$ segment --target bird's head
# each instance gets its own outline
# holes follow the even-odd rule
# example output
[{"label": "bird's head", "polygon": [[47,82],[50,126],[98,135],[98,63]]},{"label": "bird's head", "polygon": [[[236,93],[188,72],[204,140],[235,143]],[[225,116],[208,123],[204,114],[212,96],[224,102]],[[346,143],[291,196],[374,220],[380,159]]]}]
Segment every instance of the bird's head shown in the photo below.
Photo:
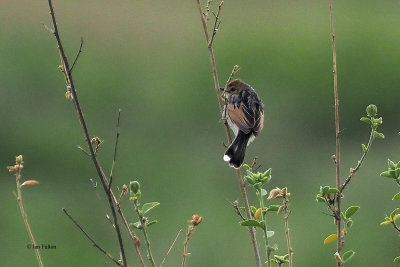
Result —
[{"label": "bird's head", "polygon": [[224,90],[224,93],[228,95],[239,94],[241,91],[246,89],[250,87],[249,85],[245,83],[241,80],[240,79],[236,79],[231,81],[230,81]]}]

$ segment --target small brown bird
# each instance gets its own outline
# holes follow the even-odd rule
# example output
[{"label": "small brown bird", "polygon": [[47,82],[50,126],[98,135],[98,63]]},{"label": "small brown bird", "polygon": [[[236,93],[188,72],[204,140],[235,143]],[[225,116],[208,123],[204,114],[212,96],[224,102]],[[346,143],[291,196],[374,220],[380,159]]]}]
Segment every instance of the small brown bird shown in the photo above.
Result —
[{"label": "small brown bird", "polygon": [[223,158],[226,161],[234,168],[240,168],[244,160],[246,149],[249,143],[253,141],[256,136],[260,133],[263,127],[264,117],[264,107],[262,102],[252,87],[239,79],[235,79],[228,84],[226,88],[222,88],[227,103],[224,109],[224,115],[230,127],[235,134],[235,139],[226,151]]}]

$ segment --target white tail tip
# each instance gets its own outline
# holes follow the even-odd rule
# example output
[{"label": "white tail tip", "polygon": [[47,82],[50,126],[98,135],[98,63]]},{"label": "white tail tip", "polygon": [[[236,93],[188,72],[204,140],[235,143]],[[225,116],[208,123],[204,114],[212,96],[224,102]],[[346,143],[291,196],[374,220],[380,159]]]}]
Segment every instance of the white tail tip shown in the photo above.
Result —
[{"label": "white tail tip", "polygon": [[224,155],[223,160],[227,162],[228,162],[232,159],[227,155]]}]

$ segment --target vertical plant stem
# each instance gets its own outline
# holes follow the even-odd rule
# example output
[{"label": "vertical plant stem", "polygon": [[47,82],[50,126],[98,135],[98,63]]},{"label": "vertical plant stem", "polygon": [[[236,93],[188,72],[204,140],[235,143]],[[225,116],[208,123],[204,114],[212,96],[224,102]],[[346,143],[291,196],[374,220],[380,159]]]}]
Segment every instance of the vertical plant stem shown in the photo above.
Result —
[{"label": "vertical plant stem", "polygon": [[285,225],[285,230],[287,246],[288,250],[289,260],[289,267],[293,267],[293,249],[291,245],[290,235],[289,220],[290,213],[289,206],[288,207],[289,203],[288,195],[285,195],[284,198],[284,203],[283,203],[285,215],[284,219]]},{"label": "vertical plant stem", "polygon": [[[222,116],[223,110],[224,102],[220,94],[220,88],[218,75],[217,71],[215,58],[213,48],[213,42],[214,38],[210,39],[210,37],[208,33],[208,29],[207,25],[208,17],[206,18],[203,12],[201,7],[200,0],[196,0],[200,16],[207,45],[210,59],[211,66],[214,85],[219,106],[220,113]],[[251,219],[251,214],[248,199],[244,180],[243,182],[242,176],[240,170],[235,170],[238,178],[238,182],[244,204],[246,214],[247,218]],[[257,243],[256,236],[255,227],[249,227],[249,230],[255,258],[257,267],[261,267],[261,260]],[[227,123],[225,120],[224,125],[224,129],[227,140],[230,144],[232,141],[232,137]],[[216,16],[216,21],[215,26],[218,22],[219,16],[223,1],[219,6],[218,12]],[[212,35],[216,35],[216,31],[213,31]]]},{"label": "vertical plant stem", "polygon": [[15,173],[16,179],[17,195],[17,199],[22,217],[24,222],[34,250],[36,255],[37,261],[39,266],[42,267],[44,266],[41,258],[40,251],[40,250],[33,247],[37,245],[32,231],[29,224],[26,212],[25,211],[22,198],[21,185],[20,181],[21,177],[21,170],[20,170]]},{"label": "vertical plant stem", "polygon": [[111,192],[109,189],[109,184],[106,176],[96,156],[96,154],[92,146],[90,139],[89,131],[80,105],[69,65],[69,63],[66,55],[60,38],[52,2],[51,0],[48,0],[48,3],[53,26],[54,29],[53,32],[57,42],[61,60],[62,66],[62,71],[63,71],[67,86],[67,90],[69,90],[72,94],[72,98],[84,135],[86,141],[88,145],[90,151],[90,155],[98,175],[102,183],[105,192],[107,196],[113,219],[116,233],[120,249],[122,265],[127,266],[126,256],[121,233],[112,197]]},{"label": "vertical plant stem", "polygon": [[146,224],[144,222],[144,218],[142,213],[139,208],[137,201],[138,200],[134,200],[133,202],[134,204],[135,210],[137,213],[139,220],[141,224],[141,230],[144,236],[147,249],[148,257],[149,260],[153,267],[155,267],[156,266],[154,258],[152,254],[151,246],[149,238],[147,232],[146,228],[147,228]]},{"label": "vertical plant stem", "polygon": [[270,261],[270,254],[268,236],[268,230],[267,225],[266,216],[264,213],[264,204],[263,197],[261,191],[261,189],[258,189],[257,192],[257,197],[258,197],[261,210],[261,217],[264,224],[263,230],[264,234],[265,247],[267,260],[267,266],[270,267],[271,262]]},{"label": "vertical plant stem", "polygon": [[[340,158],[341,160],[340,151],[340,137],[339,100],[338,94],[337,73],[336,49],[335,40],[335,34],[333,20],[332,0],[329,0],[330,23],[330,27],[332,46],[333,73],[334,87],[334,92],[335,114],[335,136],[336,150],[335,154],[336,160],[336,187],[340,190],[341,185],[340,176]],[[341,231],[342,227],[341,222],[341,193],[336,194],[336,205],[335,210],[336,214],[335,219],[335,223],[337,226],[337,251],[340,255],[343,246],[342,239]],[[336,266],[340,267],[344,264],[338,261]]]},{"label": "vertical plant stem", "polygon": [[189,255],[188,250],[188,246],[190,238],[195,228],[192,224],[191,226],[188,227],[188,229],[187,233],[185,237],[184,245],[184,249],[182,263],[182,267],[185,267],[186,263],[187,256]]}]

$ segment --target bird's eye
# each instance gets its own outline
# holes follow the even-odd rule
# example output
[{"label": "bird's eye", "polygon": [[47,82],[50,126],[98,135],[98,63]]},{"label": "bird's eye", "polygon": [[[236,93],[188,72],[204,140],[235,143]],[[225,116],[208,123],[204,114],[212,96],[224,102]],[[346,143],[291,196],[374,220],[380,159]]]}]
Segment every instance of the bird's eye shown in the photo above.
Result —
[{"label": "bird's eye", "polygon": [[232,92],[236,89],[233,88],[231,88],[230,91]]}]

